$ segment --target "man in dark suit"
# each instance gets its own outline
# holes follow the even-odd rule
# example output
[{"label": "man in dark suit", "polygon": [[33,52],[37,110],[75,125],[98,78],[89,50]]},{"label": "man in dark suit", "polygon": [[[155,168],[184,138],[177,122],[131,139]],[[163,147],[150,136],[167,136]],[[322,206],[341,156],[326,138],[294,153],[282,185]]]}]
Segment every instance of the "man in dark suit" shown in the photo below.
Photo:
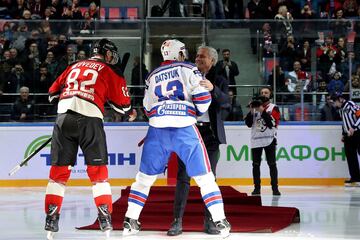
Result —
[{"label": "man in dark suit", "polygon": [[[225,131],[221,111],[221,106],[229,103],[228,90],[229,81],[222,76],[217,74],[215,66],[218,58],[217,52],[214,48],[206,46],[201,46],[198,50],[195,62],[199,70],[206,77],[199,83],[205,88],[210,91],[212,98],[212,102],[207,112],[197,119],[197,127],[205,144],[209,158],[212,171],[215,175],[219,152],[219,145],[226,143]],[[175,236],[182,233],[182,220],[190,186],[190,177],[186,175],[186,170],[185,166],[179,158],[178,161],[178,168],[177,181],[174,205],[174,220],[170,228],[167,233],[170,236]],[[209,212],[205,209],[205,214],[204,231],[209,234],[221,234],[212,220]]]},{"label": "man in dark suit", "polygon": [[[230,60],[230,50],[228,49],[223,49],[222,53],[223,57],[223,60],[220,60],[216,65],[216,71],[217,71],[219,75],[221,75],[226,78],[229,82],[230,85],[236,85],[235,77],[239,75],[239,70],[237,65],[235,61]],[[237,94],[237,90],[236,87],[232,87],[229,89],[233,91],[235,95]]]}]

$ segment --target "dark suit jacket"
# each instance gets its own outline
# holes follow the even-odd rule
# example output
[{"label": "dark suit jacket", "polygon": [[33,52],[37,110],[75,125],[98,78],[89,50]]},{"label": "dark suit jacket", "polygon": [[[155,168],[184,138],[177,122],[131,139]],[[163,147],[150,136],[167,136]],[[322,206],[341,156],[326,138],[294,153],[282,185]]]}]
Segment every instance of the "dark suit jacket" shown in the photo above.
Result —
[{"label": "dark suit jacket", "polygon": [[212,97],[212,101],[208,111],[211,125],[216,137],[220,144],[226,144],[226,138],[223,120],[222,119],[222,110],[221,106],[229,103],[228,88],[229,83],[227,79],[220,75],[216,74],[216,70],[213,66],[206,75],[206,79],[207,79],[214,85],[214,89],[210,92]]}]

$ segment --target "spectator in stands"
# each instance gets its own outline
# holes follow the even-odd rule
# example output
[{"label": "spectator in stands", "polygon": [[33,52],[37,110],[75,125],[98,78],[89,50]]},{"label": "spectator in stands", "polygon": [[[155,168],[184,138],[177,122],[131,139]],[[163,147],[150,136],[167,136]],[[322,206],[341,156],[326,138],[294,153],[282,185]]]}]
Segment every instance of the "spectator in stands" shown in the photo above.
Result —
[{"label": "spectator in stands", "polygon": [[71,35],[76,28],[76,22],[72,20],[74,20],[73,16],[72,7],[70,6],[66,7],[65,7],[61,17],[62,23],[61,33],[69,35]]},{"label": "spectator in stands", "polygon": [[10,42],[8,39],[7,41],[3,34],[0,34],[0,54],[2,55],[5,50],[9,49]]},{"label": "spectator in stands", "polygon": [[15,121],[30,121],[34,120],[34,110],[35,102],[29,99],[29,88],[25,86],[23,86],[19,89],[20,97],[15,101],[11,114],[11,119]]},{"label": "spectator in stands", "polygon": [[301,87],[303,87],[304,91],[308,91],[310,86],[310,78],[309,74],[304,71],[301,70],[301,65],[299,61],[295,61],[293,65],[293,71],[289,72],[289,73],[286,80],[285,81],[285,86],[286,84],[289,91],[290,92],[299,92]]},{"label": "spectator in stands", "polygon": [[44,62],[46,64],[48,73],[52,76],[55,77],[56,71],[56,70],[58,63],[55,58],[54,53],[51,51],[50,50],[47,54],[46,58]]},{"label": "spectator in stands", "polygon": [[26,76],[23,68],[21,64],[17,63],[11,70],[11,72],[6,82],[5,81],[4,92],[9,93],[14,93],[19,92],[19,89],[23,86],[29,86],[30,81],[29,80],[28,76]]},{"label": "spectator in stands", "polygon": [[226,9],[229,10],[225,12],[227,12],[226,17],[230,19],[234,19],[238,18],[239,19],[243,19],[244,17],[243,4],[243,0],[227,0],[225,6],[225,11]]},{"label": "spectator in stands", "polygon": [[210,16],[210,18],[215,19],[225,19],[225,16],[223,2],[222,0],[209,0]]},{"label": "spectator in stands", "polygon": [[74,62],[75,62],[76,58],[76,56],[74,52],[72,47],[67,47],[66,54],[65,56],[61,57],[58,63],[57,70],[56,68],[55,78],[57,78],[67,67],[68,66]]},{"label": "spectator in stands", "polygon": [[221,106],[222,110],[222,119],[228,121],[242,121],[243,119],[243,112],[241,106],[236,100],[236,96],[235,96],[233,91],[231,90],[228,91],[229,97],[229,103],[225,103],[225,104]]},{"label": "spectator in stands", "polygon": [[333,36],[329,35],[325,37],[325,41],[323,45],[320,46],[317,50],[317,54],[318,70],[321,71],[322,77],[324,79],[328,82],[329,82],[328,74],[333,64],[335,63],[335,66],[339,61],[339,55],[335,54],[337,53],[337,49],[335,45],[333,43]]},{"label": "spectator in stands", "polygon": [[10,57],[9,62],[13,68],[15,65],[15,64],[23,62],[22,61],[22,60],[20,56],[18,54],[18,50],[15,48],[10,48],[9,53],[10,53]]},{"label": "spectator in stands", "polygon": [[299,34],[300,34],[307,37],[312,36],[315,32],[314,30],[316,29],[312,20],[316,18],[316,15],[312,8],[312,6],[308,3],[312,3],[309,1],[307,2],[306,2],[301,10],[299,18],[302,19],[304,19],[304,22],[301,22],[299,29]]},{"label": "spectator in stands", "polygon": [[[44,37],[44,40],[50,38],[51,34],[52,34],[51,31],[51,26],[49,21],[45,20],[44,20],[40,22],[40,25],[38,29],[39,33]],[[44,45],[47,46],[47,44]]]},{"label": "spectator in stands", "polygon": [[52,9],[51,7],[47,7],[44,12],[44,19],[47,21],[54,19],[54,15],[53,14]]},{"label": "spectator in stands", "polygon": [[[336,46],[337,51],[338,50],[336,54],[338,54],[339,60],[339,65],[346,64],[347,60],[347,51],[348,53],[346,46],[346,38],[342,37],[339,37]],[[339,70],[343,68],[341,67],[340,67]]]},{"label": "spectator in stands", "polygon": [[51,15],[53,19],[61,19],[61,18],[63,11],[63,5],[61,1],[59,0],[51,0],[51,4],[49,6],[52,13]]},{"label": "spectator in stands", "polygon": [[358,15],[357,13],[358,9],[358,5],[356,0],[345,0],[343,3],[342,7],[344,12],[344,17],[347,18],[353,18],[357,16]]},{"label": "spectator in stands", "polygon": [[291,35],[293,35],[293,28],[291,23],[293,19],[292,15],[291,14],[288,10],[286,5],[281,5],[278,10],[278,14],[275,16],[275,20],[277,20],[276,26],[276,30],[275,34],[277,42],[280,44],[286,41],[287,37]]},{"label": "spectator in stands", "polygon": [[88,12],[89,12],[90,17],[93,19],[99,19],[100,17],[99,9],[95,2],[91,2],[93,3],[90,3]]},{"label": "spectator in stands", "polygon": [[310,71],[311,69],[311,51],[310,44],[308,40],[304,40],[303,43],[302,47],[298,48],[297,50],[297,54],[296,58],[301,64],[301,68],[305,71]]},{"label": "spectator in stands", "polygon": [[335,15],[334,19],[336,20],[330,22],[330,28],[332,31],[335,38],[343,37],[347,35],[348,29],[349,28],[351,27],[351,23],[343,17],[343,11],[342,9],[338,9],[335,11]]},{"label": "spectator in stands", "polygon": [[[274,91],[275,92],[289,92],[289,91],[286,84],[285,86],[285,75],[281,67],[282,66],[276,65],[275,70],[274,68],[272,69],[271,73],[268,78],[267,85],[270,85]],[[286,95],[284,94],[282,95],[276,95],[277,97],[276,99],[277,101],[286,102],[292,98],[290,95]],[[274,69],[275,71],[275,75],[276,87],[274,85]]]},{"label": "spectator in stands", "polygon": [[[252,19],[256,20],[263,19],[269,19],[270,17],[270,13],[269,9],[270,5],[269,4],[266,0],[252,0],[250,1],[249,1],[247,6],[249,13],[249,18]],[[261,31],[262,29],[263,23],[258,21],[251,21],[249,24],[250,28],[250,32],[251,44],[252,52],[253,54],[257,54],[257,47],[258,49],[257,42],[257,31]]]},{"label": "spectator in stands", "polygon": [[90,34],[94,33],[95,27],[94,19],[91,16],[89,11],[85,11],[84,14],[84,19],[80,24],[80,33],[83,34]]},{"label": "spectator in stands", "polygon": [[16,0],[16,5],[15,3],[11,9],[10,8],[11,17],[14,19],[18,19],[22,18],[24,10],[26,9],[26,5],[24,0]]},{"label": "spectator in stands", "polygon": [[47,45],[47,52],[51,51],[53,53],[56,60],[60,59],[60,58],[63,54],[62,52],[63,50],[61,46],[59,46],[59,44],[58,37],[55,35],[51,35],[48,40]]},{"label": "spectator in stands", "polygon": [[79,38],[75,40],[76,46],[76,48],[78,52],[80,51],[84,51],[87,57],[88,56],[89,56],[91,48],[91,46],[89,42],[84,40],[85,39]]},{"label": "spectator in stands", "polygon": [[[352,73],[356,71],[357,68],[360,64],[359,58],[358,60],[355,56],[355,52],[351,51],[350,50],[347,54],[347,59],[345,63],[343,64],[344,70],[344,74],[343,79],[346,81],[350,79],[349,73],[350,67],[351,65],[351,71]],[[350,60],[351,60],[351,64],[350,65]],[[359,55],[358,53],[357,55]]]},{"label": "spectator in stands", "polygon": [[341,120],[340,117],[339,113],[337,111],[334,103],[332,99],[331,100],[331,95],[327,94],[329,95],[326,95],[326,103],[322,109],[321,107],[321,115],[320,120],[323,121],[337,121]]},{"label": "spectator in stands", "polygon": [[344,90],[344,84],[341,78],[342,74],[340,72],[336,72],[332,75],[332,79],[327,86],[328,91],[330,95],[337,93],[342,93]]},{"label": "spectator in stands", "polygon": [[28,21],[32,20],[31,17],[31,12],[27,9],[26,9],[23,11],[22,18],[23,19],[26,21]]},{"label": "spectator in stands", "polygon": [[[141,57],[138,56],[134,57],[133,67],[131,75],[131,85],[139,86],[140,85],[144,85],[145,83],[146,76],[148,75],[148,71],[144,63],[140,63],[140,58]],[[135,106],[142,105],[142,100],[144,93],[144,89],[139,87],[136,87],[131,89],[132,96],[134,96],[133,99],[134,103],[132,104]]]},{"label": "spectator in stands", "polygon": [[34,92],[41,93],[48,93],[49,88],[53,82],[54,80],[53,76],[48,72],[47,65],[46,63],[45,63],[41,65],[37,71],[35,71],[34,82]]},{"label": "spectator in stands", "polygon": [[84,50],[79,50],[76,56],[76,61],[79,61],[84,60],[88,58]]},{"label": "spectator in stands", "polygon": [[9,22],[5,22],[3,26],[3,34],[5,39],[11,42],[13,39],[13,34],[12,25],[14,25],[14,23]]},{"label": "spectator in stands", "polygon": [[[228,49],[224,49],[222,50],[223,60],[218,61],[215,67],[218,74],[221,75],[229,81],[229,85],[236,85],[236,82],[235,77],[239,75],[239,70],[237,65],[235,61],[230,60],[230,50]],[[237,92],[237,87],[232,87],[228,88],[230,89],[234,92],[235,96]]]},{"label": "spectator in stands", "polygon": [[296,60],[297,56],[297,52],[295,40],[293,36],[294,35],[288,35],[286,41],[281,45],[280,46],[280,50],[279,54],[280,58],[280,65],[284,70],[285,71],[289,71],[292,69],[294,61]]},{"label": "spectator in stands", "polygon": [[[352,79],[351,84],[352,82],[352,88],[359,89],[360,89],[360,77],[358,75],[354,74],[353,76],[352,74]],[[349,81],[347,81],[344,87],[344,91],[347,92],[351,91],[350,90],[350,85]]]},{"label": "spectator in stands", "polygon": [[33,15],[38,16],[40,18],[44,18],[44,15],[46,4],[45,0],[34,0],[31,4],[30,2],[30,7],[29,9],[32,14]]},{"label": "spectator in stands", "polygon": [[263,41],[262,39],[263,47],[263,57],[267,58],[272,57],[273,57],[273,51],[274,51],[273,47],[272,36],[271,27],[269,23],[264,23],[263,28],[262,26],[263,36]]},{"label": "spectator in stands", "polygon": [[40,58],[39,50],[37,44],[34,42],[29,45],[29,48],[24,51],[24,64],[24,70],[26,75],[32,78],[34,77],[34,73],[39,70],[39,67],[41,63]]},{"label": "spectator in stands", "polygon": [[73,0],[72,3],[71,7],[73,15],[73,19],[83,19],[82,13],[79,6],[79,0]]},{"label": "spectator in stands", "polygon": [[30,35],[29,30],[28,32],[28,27],[25,22],[21,21],[19,21],[17,31],[14,32],[14,41],[12,41],[11,46],[12,48],[16,48],[19,52],[23,51],[25,49],[25,45],[26,39],[28,39]]},{"label": "spectator in stands", "polygon": [[322,94],[320,94],[316,95],[317,99],[318,104],[319,102],[318,109],[322,109],[325,106],[326,102],[327,90],[327,84],[325,80],[320,78],[317,78],[317,92]]},{"label": "spectator in stands", "polygon": [[4,51],[2,58],[0,62],[0,95],[2,95],[3,94],[6,82],[11,72],[12,67],[13,67],[11,62],[10,59],[10,51],[6,50],[7,51]]}]

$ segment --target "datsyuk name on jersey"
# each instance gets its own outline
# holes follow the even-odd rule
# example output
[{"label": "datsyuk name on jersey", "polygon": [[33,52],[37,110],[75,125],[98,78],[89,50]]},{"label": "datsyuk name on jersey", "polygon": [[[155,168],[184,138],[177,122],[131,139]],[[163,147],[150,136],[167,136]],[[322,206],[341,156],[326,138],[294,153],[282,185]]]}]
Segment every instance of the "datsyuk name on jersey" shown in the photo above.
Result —
[{"label": "datsyuk name on jersey", "polygon": [[178,69],[174,69],[176,70],[172,70],[160,73],[160,74],[155,76],[155,82],[157,83],[161,81],[169,80],[170,79],[179,78],[179,76]]}]

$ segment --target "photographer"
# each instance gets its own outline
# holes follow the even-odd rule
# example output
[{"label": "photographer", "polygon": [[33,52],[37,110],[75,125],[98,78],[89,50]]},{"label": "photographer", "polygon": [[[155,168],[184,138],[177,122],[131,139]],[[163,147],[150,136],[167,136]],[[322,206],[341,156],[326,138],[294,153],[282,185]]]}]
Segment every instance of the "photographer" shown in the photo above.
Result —
[{"label": "photographer", "polygon": [[280,113],[278,107],[269,101],[272,97],[272,89],[269,87],[263,87],[260,91],[260,96],[255,98],[249,103],[250,110],[245,118],[245,122],[248,127],[252,128],[251,135],[251,147],[253,163],[253,174],[254,190],[251,195],[259,195],[261,186],[260,173],[261,158],[263,149],[265,150],[266,158],[270,171],[271,183],[273,194],[278,196],[282,194],[278,191],[278,173],[276,165],[276,154],[275,154],[277,142],[276,137],[277,129],[280,119]]},{"label": "photographer", "polygon": [[30,81],[29,80],[29,79],[25,73],[23,68],[21,64],[20,63],[16,63],[14,67],[11,70],[11,72],[5,83],[5,84],[4,88],[6,93],[14,93],[19,92],[20,88],[23,86],[29,86]]}]

